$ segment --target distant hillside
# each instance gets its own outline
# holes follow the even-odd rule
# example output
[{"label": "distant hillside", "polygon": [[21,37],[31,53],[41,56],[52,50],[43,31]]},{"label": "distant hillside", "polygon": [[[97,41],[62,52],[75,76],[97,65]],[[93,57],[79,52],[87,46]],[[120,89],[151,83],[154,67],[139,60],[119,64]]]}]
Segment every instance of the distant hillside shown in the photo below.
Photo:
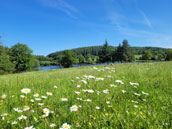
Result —
[{"label": "distant hillside", "polygon": [[[85,55],[89,54],[97,56],[101,54],[101,52],[102,46],[91,46],[89,47],[83,47],[79,48],[71,49],[72,50],[78,55],[80,55],[80,54],[85,56]],[[151,51],[153,55],[157,55],[159,53],[163,53],[161,54],[167,53],[165,52],[169,49],[157,47],[131,47],[131,49],[134,55],[139,55],[144,54],[142,53],[146,50],[150,50]],[[63,51],[59,51],[52,53],[47,56],[50,57],[54,58],[58,56],[59,55],[61,55],[65,52]],[[109,46],[109,48],[111,51],[115,51],[117,47],[111,46]]]}]

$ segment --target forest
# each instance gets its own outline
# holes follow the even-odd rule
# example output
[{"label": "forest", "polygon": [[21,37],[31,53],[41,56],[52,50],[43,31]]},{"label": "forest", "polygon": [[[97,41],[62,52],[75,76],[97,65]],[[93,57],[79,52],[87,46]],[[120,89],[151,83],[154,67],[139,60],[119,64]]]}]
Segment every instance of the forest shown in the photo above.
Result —
[{"label": "forest", "polygon": [[93,64],[121,62],[121,63],[128,62],[137,62],[164,61],[168,61],[172,60],[172,50],[170,49],[161,48],[157,47],[131,47],[128,42],[127,40],[123,40],[123,42],[116,47],[108,45],[108,41],[105,41],[104,45],[100,46],[85,47],[68,50],[60,51],[48,54],[47,56],[38,55],[34,55],[33,52],[26,44],[18,43],[14,45],[10,48],[5,46],[3,46],[2,42],[0,45],[0,74],[15,73],[25,72],[28,71],[39,70],[40,65],[41,66],[47,66],[56,65],[61,66],[66,68],[71,67],[75,64]]}]

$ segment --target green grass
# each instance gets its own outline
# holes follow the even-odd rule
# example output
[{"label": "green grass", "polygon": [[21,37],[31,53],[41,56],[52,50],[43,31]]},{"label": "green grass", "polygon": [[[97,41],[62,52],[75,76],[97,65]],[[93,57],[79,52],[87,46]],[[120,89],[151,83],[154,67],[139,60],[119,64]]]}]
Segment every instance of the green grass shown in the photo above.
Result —
[{"label": "green grass", "polygon": [[[0,116],[0,128],[5,129],[26,128],[24,127],[32,126],[37,129],[49,129],[52,123],[56,124],[56,128],[60,128],[65,123],[70,124],[72,129],[78,128],[85,129],[89,128],[96,129],[114,129],[125,128],[132,129],[137,128],[141,129],[146,128],[156,129],[165,128],[172,128],[172,62],[165,62],[163,63],[155,63],[133,64],[123,64],[108,66],[111,69],[107,69],[103,66],[97,66],[97,70],[92,67],[85,67],[65,69],[46,71],[32,72],[0,76],[0,97],[4,94],[8,96],[4,99],[0,98],[0,115],[7,112],[8,116]],[[89,83],[85,84],[80,80],[83,80],[83,75],[91,75],[104,78],[104,80],[96,81],[93,79],[85,80]],[[30,100],[35,98],[33,95],[37,93],[41,96],[46,96],[49,98],[31,102]],[[47,108],[55,113],[50,113],[48,117],[42,118],[44,108]],[[30,110],[19,113],[14,111],[14,108],[23,109],[26,105],[30,107]],[[20,91],[24,88],[31,88],[31,92],[26,95]],[[71,112],[69,108],[73,105],[77,105],[79,110]],[[94,90],[94,93],[86,93],[82,91],[84,89],[90,89]],[[22,115],[26,115],[28,119],[19,121],[18,118]],[[82,98],[82,100],[91,99],[93,102],[80,101],[75,98]],[[131,86],[130,82],[139,83],[139,86]],[[68,102],[62,102],[60,98],[68,98]],[[104,89],[109,89],[109,94],[102,93]],[[122,80],[124,84],[115,83],[116,80]],[[53,96],[47,96],[45,92],[52,92]],[[110,83],[115,85],[118,87],[110,87]],[[81,95],[78,95],[73,91],[79,91]],[[38,103],[44,103],[44,106],[39,106]],[[78,83],[81,87],[79,88],[75,87]],[[10,124],[16,120],[16,125]],[[142,94],[142,91],[149,94],[147,95]],[[54,88],[54,84],[59,87],[56,89]],[[25,98],[21,98],[20,95],[25,95]],[[101,108],[98,110],[96,109],[96,105]],[[134,95],[134,93],[140,94],[140,96]],[[131,101],[136,101],[139,103],[134,103]],[[121,91],[123,90],[127,91],[124,93]],[[114,68],[116,72],[112,72]],[[76,77],[80,77],[80,79],[76,79]],[[101,92],[97,95],[97,91]],[[30,111],[34,109],[34,113]],[[110,104],[106,103],[109,100]]]}]

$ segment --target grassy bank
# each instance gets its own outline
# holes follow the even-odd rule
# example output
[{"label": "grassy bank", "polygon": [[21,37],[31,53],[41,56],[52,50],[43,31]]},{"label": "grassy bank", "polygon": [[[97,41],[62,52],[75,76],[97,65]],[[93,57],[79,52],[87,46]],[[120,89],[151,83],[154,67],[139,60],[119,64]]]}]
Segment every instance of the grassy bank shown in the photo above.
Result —
[{"label": "grassy bank", "polygon": [[[111,129],[120,128],[157,128],[155,129],[164,128],[172,128],[172,62],[164,62],[162,63],[154,63],[132,64],[123,64],[108,66],[85,67],[65,69],[47,71],[33,72],[18,74],[0,76],[0,128],[23,128],[31,126],[37,129],[47,128],[51,128],[53,123],[55,124],[55,128],[61,128],[64,123],[68,123],[73,128],[80,128],[84,129],[89,128],[107,128]],[[31,90],[28,94],[23,93],[21,90],[27,88]],[[26,119],[19,116],[23,115],[27,117]],[[73,109],[69,109],[74,105],[77,105]],[[49,113],[45,113],[44,109],[48,110]],[[66,102],[61,98],[67,98]]]}]

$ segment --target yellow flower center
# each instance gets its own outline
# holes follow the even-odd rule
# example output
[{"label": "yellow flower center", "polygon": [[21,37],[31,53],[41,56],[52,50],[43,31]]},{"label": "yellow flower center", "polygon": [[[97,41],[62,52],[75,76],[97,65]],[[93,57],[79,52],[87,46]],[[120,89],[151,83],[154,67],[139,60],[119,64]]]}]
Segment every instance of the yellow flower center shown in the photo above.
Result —
[{"label": "yellow flower center", "polygon": [[77,108],[76,107],[72,107],[73,110]]},{"label": "yellow flower center", "polygon": [[66,125],[65,128],[68,128],[68,125]]},{"label": "yellow flower center", "polygon": [[28,90],[24,90],[24,92],[28,92]]}]

